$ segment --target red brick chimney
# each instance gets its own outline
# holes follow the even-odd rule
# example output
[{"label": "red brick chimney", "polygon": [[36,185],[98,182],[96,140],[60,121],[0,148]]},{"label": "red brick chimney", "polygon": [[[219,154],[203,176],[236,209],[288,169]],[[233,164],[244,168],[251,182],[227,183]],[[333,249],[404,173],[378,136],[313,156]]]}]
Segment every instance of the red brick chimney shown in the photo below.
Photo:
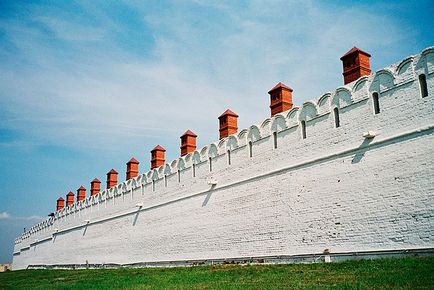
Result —
[{"label": "red brick chimney", "polygon": [[73,204],[74,202],[74,194],[71,192],[69,192],[66,197],[67,197],[66,200],[66,205],[67,207]]},{"label": "red brick chimney", "polygon": [[56,211],[59,211],[63,209],[65,205],[65,200],[61,197],[60,196],[57,200]]},{"label": "red brick chimney", "polygon": [[181,152],[181,156],[183,156],[191,152],[194,152],[196,149],[196,141],[197,135],[190,130],[188,130],[180,137],[181,141],[181,148],[180,146]]},{"label": "red brick chimney", "polygon": [[219,127],[220,139],[222,139],[230,135],[237,133],[238,128],[237,123],[237,121],[238,115],[229,109],[227,109],[223,114],[218,117],[219,121]]},{"label": "red brick chimney", "polygon": [[159,145],[157,145],[151,152],[151,169],[157,168],[164,164],[165,162],[165,149]]},{"label": "red brick chimney", "polygon": [[139,163],[133,156],[127,163],[126,180],[128,180],[132,178],[134,178],[138,176],[139,171],[138,167]]},{"label": "red brick chimney", "polygon": [[93,196],[99,193],[101,189],[100,190],[101,181],[96,178],[92,181],[91,182],[91,186],[90,195]]},{"label": "red brick chimney", "polygon": [[344,84],[350,83],[365,75],[370,75],[371,71],[370,66],[370,59],[371,55],[368,53],[356,47],[354,47],[340,58],[343,64],[343,68]]},{"label": "red brick chimney", "polygon": [[117,185],[117,178],[118,172],[113,169],[111,169],[107,174],[107,183],[106,188],[108,189],[112,187]]},{"label": "red brick chimney", "polygon": [[77,202],[80,201],[84,200],[86,197],[86,190],[83,186],[79,186],[81,187],[77,190]]},{"label": "red brick chimney", "polygon": [[293,90],[289,87],[280,82],[274,86],[268,93],[270,96],[270,104],[271,116],[274,116],[275,114],[283,112],[289,110],[293,107],[292,96],[292,94]]}]

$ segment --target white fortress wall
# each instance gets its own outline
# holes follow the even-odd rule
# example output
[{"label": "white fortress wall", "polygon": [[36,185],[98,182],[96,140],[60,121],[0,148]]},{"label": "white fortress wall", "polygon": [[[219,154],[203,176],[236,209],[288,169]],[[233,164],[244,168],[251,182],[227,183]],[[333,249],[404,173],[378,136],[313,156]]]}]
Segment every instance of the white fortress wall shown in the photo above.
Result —
[{"label": "white fortress wall", "polygon": [[[313,101],[277,115],[159,168],[148,172],[55,213],[54,217],[36,225],[16,240],[14,251],[14,269],[25,268],[29,265],[128,263],[285,255],[316,254],[328,249],[332,252],[350,252],[434,248],[434,145],[434,48],[428,48],[418,55],[344,86]],[[418,77],[425,73],[429,95],[422,99]],[[379,93],[380,113],[374,114],[372,93]],[[340,128],[335,128],[333,108],[339,108]],[[301,121],[306,121],[306,139],[302,138]],[[362,135],[368,131],[375,134],[375,138],[366,138]],[[274,131],[277,136],[277,148],[274,147]]]}]

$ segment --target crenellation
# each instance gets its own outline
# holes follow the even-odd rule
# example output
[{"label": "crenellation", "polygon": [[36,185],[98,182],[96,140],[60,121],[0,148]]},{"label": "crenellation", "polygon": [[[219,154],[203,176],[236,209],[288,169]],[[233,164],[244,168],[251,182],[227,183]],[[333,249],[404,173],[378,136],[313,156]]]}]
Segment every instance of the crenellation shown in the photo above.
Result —
[{"label": "crenellation", "polygon": [[[90,239],[101,241],[98,237],[108,232],[104,227],[110,227],[114,234],[110,236],[113,245],[122,245],[127,236],[116,229],[138,225],[153,235],[134,230],[128,231],[132,241],[127,250],[129,259],[138,255],[142,261],[227,257],[237,257],[246,255],[295,254],[321,252],[327,247],[336,251],[409,248],[434,245],[434,229],[429,227],[433,220],[430,185],[433,175],[433,166],[425,159],[433,156],[434,110],[433,102],[434,80],[434,46],[416,55],[368,76],[364,76],[316,99],[282,112],[238,132],[129,179],[56,211],[53,217],[45,220],[31,228],[15,240],[15,252],[21,253],[31,247],[45,248],[46,241],[54,235],[54,228],[59,229],[53,249],[61,249],[66,242],[66,234],[77,243],[85,236],[80,231],[85,226]],[[74,257],[68,257],[71,263],[80,263],[89,255],[100,262],[108,253],[91,253],[83,249]],[[429,96],[421,98],[419,73],[425,73]],[[374,115],[373,92],[379,93],[380,113]],[[108,256],[114,261],[128,263],[128,258],[113,252]],[[24,261],[45,262],[42,255],[38,258],[15,256]],[[339,112],[339,127],[335,126],[334,108]],[[375,132],[374,139],[364,138],[364,132]],[[303,140],[301,122],[305,122],[306,138]],[[102,243],[100,249],[112,249],[111,245]],[[399,212],[395,220],[387,220]],[[59,259],[66,256],[55,250],[59,255]],[[169,234],[174,242],[168,243]],[[400,171],[389,169],[398,166]],[[388,188],[396,190],[393,195]],[[63,260],[52,260],[57,264]]]}]

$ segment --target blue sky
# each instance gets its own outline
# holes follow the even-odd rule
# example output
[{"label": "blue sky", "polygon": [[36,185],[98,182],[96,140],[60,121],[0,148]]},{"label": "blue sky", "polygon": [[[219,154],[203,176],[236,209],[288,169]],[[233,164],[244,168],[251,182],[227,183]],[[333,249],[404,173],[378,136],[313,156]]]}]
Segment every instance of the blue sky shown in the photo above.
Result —
[{"label": "blue sky", "polygon": [[113,167],[120,173],[119,180],[125,179],[125,163],[133,156],[140,161],[140,173],[149,170],[149,150],[159,143],[167,149],[167,161],[179,157],[179,136],[189,128],[198,135],[198,147],[218,139],[217,117],[228,107],[240,114],[239,127],[246,127],[269,116],[268,90],[280,81],[292,87],[296,105],[332,90],[342,84],[342,69],[339,57],[354,46],[370,52],[372,70],[379,69],[434,44],[434,4],[430,1],[163,1],[0,1],[0,262],[11,261],[13,239],[26,227],[33,225],[55,209],[55,200],[82,185],[89,189],[89,182],[96,177],[104,182],[106,173]]}]

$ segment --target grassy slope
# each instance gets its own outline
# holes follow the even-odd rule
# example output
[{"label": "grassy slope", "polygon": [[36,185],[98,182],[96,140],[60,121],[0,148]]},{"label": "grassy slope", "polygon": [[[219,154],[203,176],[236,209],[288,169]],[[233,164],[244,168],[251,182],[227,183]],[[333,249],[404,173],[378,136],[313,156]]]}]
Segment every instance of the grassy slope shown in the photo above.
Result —
[{"label": "grassy slope", "polygon": [[165,268],[78,270],[28,270],[0,273],[0,289],[146,289],[258,289],[331,288],[335,289],[362,288],[377,288],[434,289],[434,257],[428,258],[416,258],[352,261],[339,263],[333,263],[278,265],[248,265],[244,266],[234,265],[208,266]]}]

